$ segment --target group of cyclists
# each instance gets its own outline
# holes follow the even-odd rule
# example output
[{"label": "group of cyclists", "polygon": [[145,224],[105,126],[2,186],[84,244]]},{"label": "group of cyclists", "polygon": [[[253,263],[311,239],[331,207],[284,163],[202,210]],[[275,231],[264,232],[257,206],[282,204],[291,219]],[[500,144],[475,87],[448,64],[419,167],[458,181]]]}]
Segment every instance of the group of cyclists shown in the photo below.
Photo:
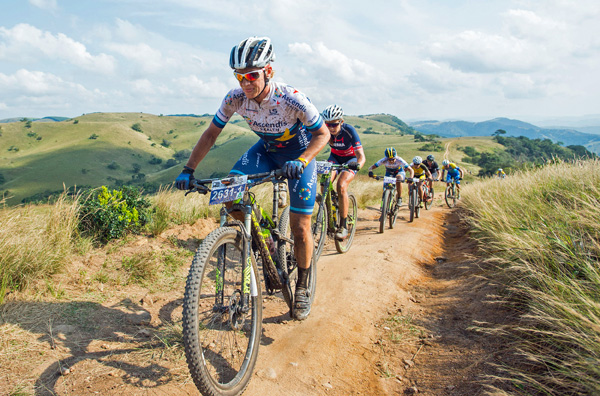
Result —
[{"label": "group of cyclists", "polygon": [[[286,84],[272,81],[274,73],[271,63],[276,59],[271,40],[267,37],[249,37],[231,49],[229,64],[240,86],[227,93],[211,122],[197,142],[186,164],[175,182],[176,188],[184,190],[189,189],[196,168],[208,153],[226,124],[235,113],[241,115],[260,139],[242,155],[230,171],[230,175],[240,175],[270,171],[281,168],[288,181],[291,231],[294,239],[294,252],[298,266],[298,279],[296,284],[293,315],[296,320],[303,320],[310,314],[311,306],[307,282],[313,247],[313,239],[311,231],[311,216],[317,193],[317,177],[315,156],[329,143],[331,151],[328,160],[335,164],[348,164],[348,168],[341,171],[337,178],[336,186],[339,199],[340,225],[334,237],[344,239],[348,234],[346,220],[348,213],[348,187],[357,173],[365,165],[366,158],[356,129],[345,122],[342,108],[334,104],[319,112],[305,94]],[[440,170],[433,155],[428,155],[424,162],[420,156],[415,156],[410,164],[400,157],[393,146],[385,149],[384,157],[368,168],[369,176],[373,176],[373,170],[380,166],[386,167],[386,176],[396,177],[397,189],[396,205],[401,205],[402,182],[409,178],[417,178],[419,183],[427,181],[431,187]],[[446,172],[446,183],[454,179],[458,184],[464,172],[455,164],[445,159],[442,163],[442,180]]]}]

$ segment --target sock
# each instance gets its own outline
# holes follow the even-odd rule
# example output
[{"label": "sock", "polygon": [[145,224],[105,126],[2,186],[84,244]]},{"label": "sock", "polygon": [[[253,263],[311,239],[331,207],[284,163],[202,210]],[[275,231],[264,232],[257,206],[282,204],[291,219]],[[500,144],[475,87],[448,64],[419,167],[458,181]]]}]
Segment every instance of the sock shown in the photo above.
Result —
[{"label": "sock", "polygon": [[343,228],[346,228],[347,224],[347,217],[343,217],[341,220],[340,226]]},{"label": "sock", "polygon": [[307,283],[310,268],[305,269],[303,268],[298,267],[298,277],[296,287],[297,288],[299,287],[308,288]]}]

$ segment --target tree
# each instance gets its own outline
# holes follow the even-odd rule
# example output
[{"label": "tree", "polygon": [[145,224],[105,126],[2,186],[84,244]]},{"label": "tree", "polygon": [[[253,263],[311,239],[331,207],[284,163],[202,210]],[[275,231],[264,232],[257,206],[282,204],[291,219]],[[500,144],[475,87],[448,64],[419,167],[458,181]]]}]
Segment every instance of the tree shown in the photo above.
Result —
[{"label": "tree", "polygon": [[143,132],[142,129],[141,125],[140,123],[136,123],[132,125],[131,128],[132,129],[138,132]]},{"label": "tree", "polygon": [[493,136],[505,135],[507,133],[506,131],[502,129],[499,129],[495,131],[492,135]]}]

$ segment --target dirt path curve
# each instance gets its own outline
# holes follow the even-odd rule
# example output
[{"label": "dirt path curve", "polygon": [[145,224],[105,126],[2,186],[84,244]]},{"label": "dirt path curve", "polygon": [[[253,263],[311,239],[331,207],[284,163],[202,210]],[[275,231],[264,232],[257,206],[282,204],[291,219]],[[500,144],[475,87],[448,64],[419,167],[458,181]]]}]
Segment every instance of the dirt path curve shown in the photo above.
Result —
[{"label": "dirt path curve", "polygon": [[421,276],[419,263],[430,262],[439,252],[441,227],[448,210],[441,207],[439,198],[431,211],[422,210],[420,218],[411,223],[407,223],[408,211],[406,206],[402,207],[395,229],[386,228],[383,234],[378,233],[378,209],[368,208],[359,212],[359,224],[353,246],[347,254],[338,255],[332,243],[327,246],[319,262],[316,300],[310,318],[303,322],[269,323],[269,308],[265,310],[264,336],[271,340],[268,345],[262,344],[255,376],[245,394],[252,395],[278,394],[295,395],[314,395],[387,394],[398,387],[397,381],[383,380],[375,365],[381,352],[377,341],[380,337],[378,324],[383,317],[396,310],[400,305],[409,303],[410,295],[407,289],[408,283]]},{"label": "dirt path curve", "polygon": [[[388,395],[417,393],[425,395],[481,395],[478,377],[488,369],[486,363],[495,361],[498,345],[467,329],[475,320],[489,322],[505,317],[484,304],[487,295],[494,294],[484,282],[474,280],[480,271],[470,256],[474,244],[465,238],[457,216],[443,204],[443,193],[438,192],[432,210],[421,210],[421,217],[409,224],[407,206],[402,207],[395,227],[379,234],[378,207],[370,207],[359,211],[359,224],[353,245],[347,254],[338,255],[332,243],[327,244],[318,265],[317,292],[311,315],[303,322],[290,320],[285,304],[280,296],[264,296],[263,331],[256,370],[244,395]],[[5,316],[5,331],[11,330],[30,351],[15,355],[24,360],[13,364],[10,372],[0,370],[0,391],[33,388],[33,378],[36,396],[103,394],[108,395],[198,395],[179,349],[171,347],[164,327],[180,322],[183,285],[170,291],[151,295],[143,288],[127,288],[124,300],[121,293],[102,304],[80,301],[40,304],[33,302],[18,304],[12,315]],[[34,310],[41,316],[24,321],[18,315]],[[141,238],[135,245],[140,249],[147,242]],[[185,231],[196,236],[198,230]],[[72,312],[73,316],[53,312]],[[66,367],[70,373],[61,376]]]}]

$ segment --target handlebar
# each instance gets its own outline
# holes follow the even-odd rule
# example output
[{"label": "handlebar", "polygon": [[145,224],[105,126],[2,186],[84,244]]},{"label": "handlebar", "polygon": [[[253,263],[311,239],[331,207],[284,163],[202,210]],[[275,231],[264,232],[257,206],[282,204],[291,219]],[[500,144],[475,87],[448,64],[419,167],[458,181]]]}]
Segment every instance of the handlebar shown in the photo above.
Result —
[{"label": "handlebar", "polygon": [[[276,182],[280,182],[284,180],[283,169],[277,169],[272,171],[246,175],[248,180],[247,189],[263,183],[271,181]],[[197,192],[201,194],[206,194],[212,190],[207,186],[210,185],[215,181],[221,181],[221,183],[225,185],[230,184],[234,181],[235,177],[230,176],[225,178],[197,179],[190,180],[190,187],[185,194],[186,195],[190,193]],[[251,183],[250,180],[257,180]]]}]

